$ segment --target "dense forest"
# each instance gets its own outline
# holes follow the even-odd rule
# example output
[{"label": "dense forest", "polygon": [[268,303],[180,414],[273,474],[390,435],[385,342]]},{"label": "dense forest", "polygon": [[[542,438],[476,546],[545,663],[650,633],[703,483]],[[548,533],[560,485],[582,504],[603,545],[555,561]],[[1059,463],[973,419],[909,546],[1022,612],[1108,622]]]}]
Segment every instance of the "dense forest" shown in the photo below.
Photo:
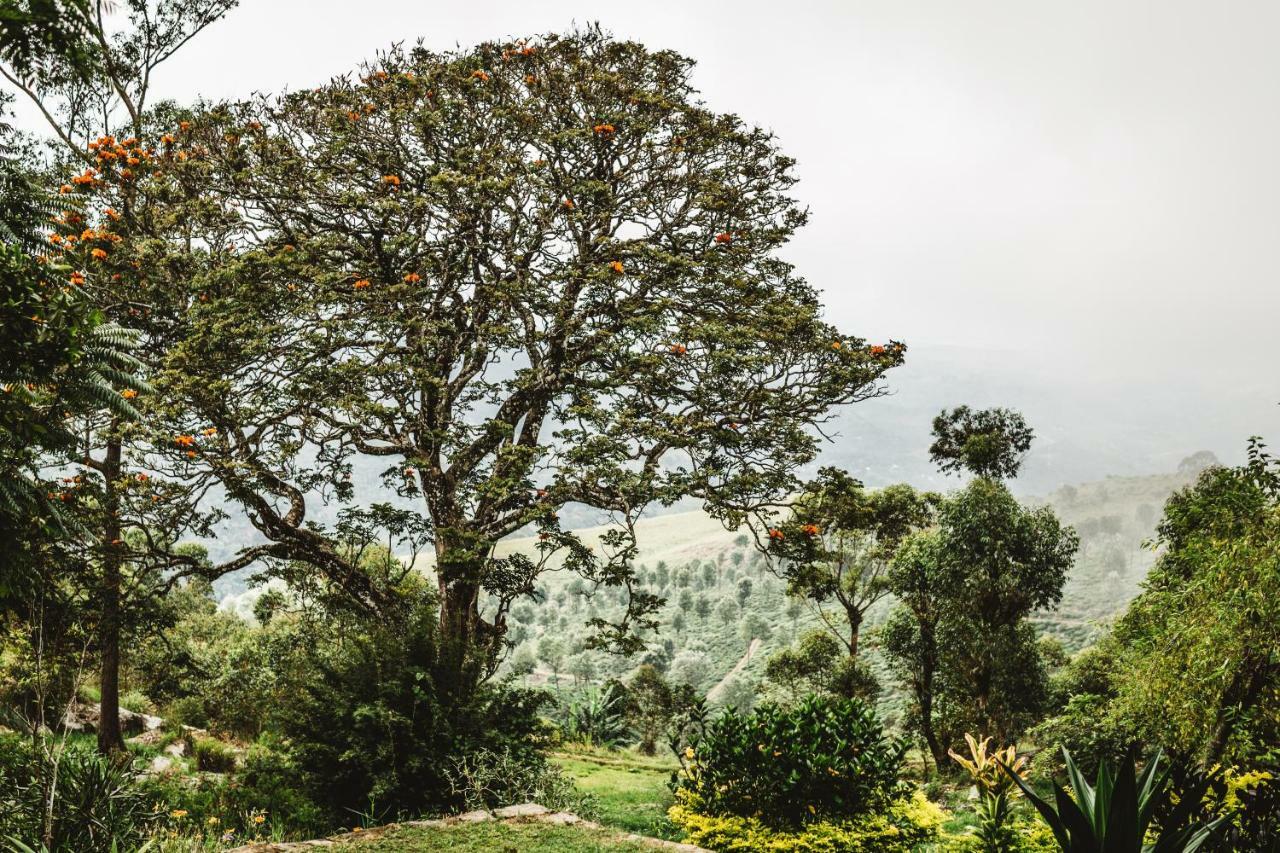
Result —
[{"label": "dense forest", "polygon": [[809,215],[795,195],[795,164],[770,132],[701,101],[689,58],[586,28],[438,52],[398,43],[317,87],[229,102],[155,100],[162,63],[234,8],[235,0],[0,0],[0,72],[47,124],[40,136],[4,125],[0,153],[0,384],[0,850],[23,852],[278,850],[324,836],[339,850],[647,850],[663,840],[711,851],[1280,851],[1280,467],[1260,438],[1242,436],[1243,465],[1191,451],[1174,472],[1082,479],[1039,496],[1019,482],[1039,428],[1013,408],[951,404],[921,427],[928,479],[832,464],[833,423],[888,393],[909,346],[836,327],[784,249]]}]

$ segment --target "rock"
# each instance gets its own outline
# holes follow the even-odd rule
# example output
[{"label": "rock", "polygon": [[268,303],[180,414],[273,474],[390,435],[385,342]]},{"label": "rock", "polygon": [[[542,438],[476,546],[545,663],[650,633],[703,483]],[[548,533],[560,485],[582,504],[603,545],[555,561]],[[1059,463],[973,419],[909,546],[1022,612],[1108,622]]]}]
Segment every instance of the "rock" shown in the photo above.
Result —
[{"label": "rock", "polygon": [[167,772],[172,768],[174,763],[172,759],[166,756],[160,755],[153,758],[148,768],[148,772],[155,774],[162,774]]},{"label": "rock", "polygon": [[541,816],[549,813],[548,809],[536,803],[524,803],[522,804],[512,805],[494,810],[494,815],[500,819]]},{"label": "rock", "polygon": [[542,817],[542,821],[556,825],[574,825],[585,824],[586,822],[576,815],[565,812],[554,812],[546,815]]},{"label": "rock", "polygon": [[493,820],[494,816],[489,812],[485,810],[476,810],[458,815],[454,820],[465,823],[478,822],[483,822]]}]

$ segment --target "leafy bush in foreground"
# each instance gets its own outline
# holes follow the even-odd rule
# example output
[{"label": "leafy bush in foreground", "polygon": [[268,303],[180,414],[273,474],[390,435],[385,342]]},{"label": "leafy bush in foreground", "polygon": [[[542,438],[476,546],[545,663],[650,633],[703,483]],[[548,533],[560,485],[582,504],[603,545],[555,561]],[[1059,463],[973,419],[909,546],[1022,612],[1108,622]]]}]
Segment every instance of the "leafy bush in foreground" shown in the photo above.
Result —
[{"label": "leafy bush in foreground", "polygon": [[866,853],[909,853],[920,845],[939,840],[946,813],[917,791],[909,797],[891,801],[884,810],[848,821],[814,821],[793,829],[771,827],[758,818],[733,815],[715,816],[706,814],[697,798],[686,790],[677,793],[677,803],[669,811],[670,820],[685,834],[685,841],[721,853]]},{"label": "leafy bush in foreground", "polygon": [[[110,850],[134,850],[146,834],[155,816],[150,803],[136,784],[129,757],[105,757],[80,744],[58,745],[53,751],[33,748],[31,743],[0,736],[0,838],[10,837],[39,850],[43,843],[50,853],[105,853]],[[57,791],[49,807],[49,790]]]},{"label": "leafy bush in foreground", "polygon": [[572,779],[558,767],[541,757],[514,754],[509,750],[498,752],[483,749],[455,760],[451,777],[454,790],[460,794],[466,809],[488,809],[521,803],[534,802],[554,811],[566,811],[588,819],[595,818],[596,807],[595,798],[578,790]]},{"label": "leafy bush in foreground", "polygon": [[305,791],[337,822],[349,821],[353,812],[377,820],[450,811],[463,806],[461,793],[453,786],[450,773],[454,760],[486,750],[508,754],[513,761],[540,762],[538,712],[549,699],[548,693],[483,685],[476,687],[455,677],[438,646],[436,609],[427,597],[398,617],[377,622],[364,622],[340,644],[316,655],[315,665],[301,675],[293,700],[279,710],[277,721]]},{"label": "leafy bush in foreground", "polygon": [[794,706],[761,705],[753,714],[742,716],[730,711],[704,725],[682,757],[682,767],[674,779],[675,788],[688,806],[705,815],[749,817],[773,827],[796,827],[809,821],[844,821],[881,810],[905,794],[898,776],[907,746],[905,741],[888,739],[872,707],[857,699],[811,696]]}]

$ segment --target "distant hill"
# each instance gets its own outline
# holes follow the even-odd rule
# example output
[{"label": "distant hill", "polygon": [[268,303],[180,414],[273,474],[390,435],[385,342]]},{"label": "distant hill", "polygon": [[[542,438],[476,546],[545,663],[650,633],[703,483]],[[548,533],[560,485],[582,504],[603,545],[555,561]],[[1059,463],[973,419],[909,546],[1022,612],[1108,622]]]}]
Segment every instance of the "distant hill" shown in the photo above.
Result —
[{"label": "distant hill", "polygon": [[[768,658],[818,621],[812,613],[785,597],[785,583],[766,571],[762,560],[742,535],[727,530],[700,510],[642,520],[637,526],[640,573],[644,586],[668,598],[660,617],[663,626],[650,639],[650,660],[707,690],[727,679],[744,679],[753,690],[759,685]],[[1195,477],[1194,464],[1176,474],[1110,478],[1059,488],[1046,496],[1025,498],[1027,504],[1048,505],[1081,534],[1081,548],[1058,608],[1035,616],[1036,625],[1074,651],[1089,644],[1136,594],[1156,554],[1144,544],[1151,538],[1167,497]],[[548,683],[553,672],[539,653],[543,637],[563,645],[564,657],[558,668],[564,682],[623,677],[644,658],[625,659],[583,649],[587,618],[621,613],[621,595],[606,589],[592,590],[574,575],[552,571],[540,581],[541,603],[516,606],[513,623],[518,657],[538,659],[537,683]],[[874,649],[874,628],[884,617],[891,603],[885,601],[869,614],[869,661],[885,686],[893,685],[893,677]],[[514,538],[501,543],[499,554],[536,552],[535,538]],[[898,714],[901,696],[887,689],[881,708],[890,720]],[[606,527],[592,527],[577,531],[588,544],[596,543]],[[750,583],[750,592],[741,603],[737,593],[744,578]],[[733,694],[721,684],[717,698]],[[745,655],[753,640],[759,640],[750,656]]]}]

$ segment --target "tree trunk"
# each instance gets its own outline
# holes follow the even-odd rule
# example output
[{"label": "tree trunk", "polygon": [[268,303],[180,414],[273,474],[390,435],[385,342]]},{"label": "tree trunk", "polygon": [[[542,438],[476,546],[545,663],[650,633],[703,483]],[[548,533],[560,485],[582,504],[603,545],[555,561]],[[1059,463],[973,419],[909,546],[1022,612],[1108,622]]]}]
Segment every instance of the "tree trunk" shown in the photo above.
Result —
[{"label": "tree trunk", "polygon": [[119,516],[119,498],[116,492],[116,485],[121,473],[121,442],[114,437],[108,441],[103,468],[105,483],[103,538],[103,572],[100,592],[101,610],[99,645],[100,649],[100,708],[97,732],[98,751],[105,754],[125,749],[120,725],[119,702],[120,640],[121,620],[121,528]]},{"label": "tree trunk", "polygon": [[916,688],[921,720],[921,730],[937,769],[940,773],[947,757],[945,745],[940,742],[933,724],[933,685],[936,656],[936,647],[931,629],[926,629],[922,622],[921,627],[921,643],[922,649],[919,679]]},{"label": "tree trunk", "polygon": [[1220,700],[1220,706],[1207,752],[1205,766],[1212,766],[1220,761],[1235,729],[1235,721],[1238,717],[1237,709],[1243,708],[1250,709],[1256,704],[1264,686],[1267,682],[1267,674],[1272,670],[1264,664],[1258,665],[1256,661],[1245,661]]},{"label": "tree trunk", "polygon": [[860,629],[863,618],[863,612],[856,607],[852,606],[846,606],[846,616],[849,624],[850,634],[847,644],[848,656],[852,659],[856,660],[859,649]]},{"label": "tree trunk", "polygon": [[478,667],[485,678],[495,670],[501,648],[502,626],[491,624],[482,618],[479,611],[479,602],[481,591],[480,579],[484,566],[484,556],[479,556],[441,541],[437,545],[437,574],[438,578],[441,638],[446,654],[459,675]]}]

